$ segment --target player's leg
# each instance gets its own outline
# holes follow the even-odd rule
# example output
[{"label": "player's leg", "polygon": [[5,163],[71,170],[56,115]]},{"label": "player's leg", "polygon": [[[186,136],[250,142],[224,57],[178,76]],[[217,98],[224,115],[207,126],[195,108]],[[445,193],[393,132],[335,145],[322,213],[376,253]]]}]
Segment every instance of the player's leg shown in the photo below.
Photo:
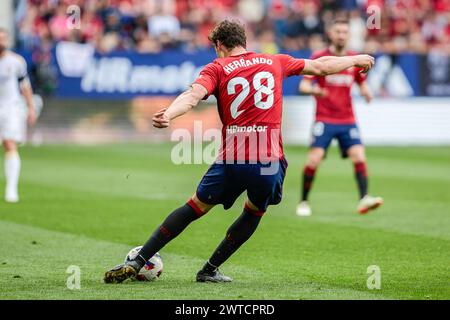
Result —
[{"label": "player's leg", "polygon": [[296,213],[300,216],[311,216],[312,211],[308,201],[308,197],[318,168],[325,155],[328,148],[334,136],[334,129],[333,125],[321,122],[316,122],[313,127],[312,133],[313,137],[306,163],[303,169],[301,185],[300,191],[301,189],[300,201],[297,207]]},{"label": "player's leg", "polygon": [[357,185],[359,193],[360,199],[367,195],[368,187],[368,177],[366,160],[365,151],[363,145],[359,144],[358,145],[354,145],[350,147],[347,151],[348,156],[352,162],[354,167],[355,178],[357,182]]},{"label": "player's leg", "polygon": [[119,283],[136,275],[139,271],[152,256],[160,250],[168,243],[175,238],[192,222],[205,214],[215,206],[200,201],[195,194],[188,202],[170,213],[163,222],[153,233],[143,246],[134,260],[128,261],[126,263],[119,265],[105,273],[104,281],[107,283]]},{"label": "player's leg", "polygon": [[0,137],[3,142],[3,146],[5,153],[4,164],[4,168],[6,180],[5,199],[6,201],[11,203],[18,202],[19,198],[18,188],[21,165],[21,162],[18,151],[18,143],[25,141],[26,131],[26,119],[20,111],[22,109],[18,106],[14,106],[14,107],[4,111],[0,118]]},{"label": "player's leg", "polygon": [[19,198],[18,189],[19,179],[21,166],[21,162],[18,151],[17,144],[14,140],[8,140],[3,140],[3,145],[5,153],[4,162],[4,168],[6,181],[5,196],[5,201],[12,203],[18,202]]},{"label": "player's leg", "polygon": [[141,249],[137,257],[139,270],[145,263],[149,259],[169,242],[179,235],[190,223],[199,218],[211,210],[215,206],[213,205],[204,203],[199,200],[195,193],[192,198],[184,205],[182,207],[178,208],[168,215],[161,225],[157,228]]},{"label": "player's leg", "polygon": [[358,144],[350,147],[347,152],[349,157],[354,165],[355,179],[356,179],[359,192],[360,200],[358,206],[358,210],[361,214],[365,214],[369,211],[378,207],[383,203],[383,199],[379,197],[373,197],[368,194],[368,177],[367,166],[366,162],[365,149],[362,144]]},{"label": "player's leg", "polygon": [[225,237],[216,249],[210,258],[205,264],[202,269],[197,273],[197,282],[229,282],[233,280],[231,278],[220,273],[218,269],[231,255],[239,249],[239,247],[247,241],[255,231],[259,223],[264,212],[260,211],[250,200],[247,200],[242,213],[228,229]]},{"label": "player's leg", "polygon": [[343,157],[349,157],[354,165],[355,178],[357,183],[360,199],[358,206],[359,213],[364,214],[373,209],[377,208],[383,203],[383,199],[379,197],[375,197],[368,195],[368,176],[366,160],[365,149],[360,138],[358,127],[355,125],[350,125],[346,126],[341,126],[340,131],[337,136]]},{"label": "player's leg", "polygon": [[317,170],[321,162],[325,155],[325,149],[318,147],[314,147],[309,150],[307,157],[307,160],[303,169],[302,183],[301,190],[301,200],[297,208],[297,215],[302,216],[308,216],[312,214],[311,209],[308,202],[308,198],[315,176]]},{"label": "player's leg", "polygon": [[225,237],[201,270],[197,273],[197,282],[203,282],[207,281],[214,282],[228,282],[233,280],[231,278],[223,275],[219,272],[218,268],[250,238],[257,228],[268,206],[278,204],[282,198],[282,187],[288,164],[284,157],[278,162],[267,165],[262,164],[249,166],[247,171],[244,166],[236,169],[233,175],[247,181],[247,194],[248,198],[241,214],[229,228],[226,233]]},{"label": "player's leg", "polygon": [[[224,187],[223,189],[225,168],[223,164],[216,163],[211,166],[203,177],[194,195],[186,204],[170,213],[160,226],[155,230],[139,252],[135,259],[119,265],[105,273],[104,281],[107,283],[118,283],[123,281],[136,275],[146,262],[150,258],[178,235],[192,222],[205,214],[215,205],[223,202],[224,192]],[[208,203],[200,199],[209,199]]]}]

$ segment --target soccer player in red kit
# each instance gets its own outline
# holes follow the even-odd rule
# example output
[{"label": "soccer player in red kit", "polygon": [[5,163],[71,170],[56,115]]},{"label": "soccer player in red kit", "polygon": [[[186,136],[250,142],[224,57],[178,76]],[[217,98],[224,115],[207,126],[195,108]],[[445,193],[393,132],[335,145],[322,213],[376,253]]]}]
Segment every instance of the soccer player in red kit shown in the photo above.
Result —
[{"label": "soccer player in red kit", "polygon": [[222,204],[225,210],[229,209],[240,195],[246,190],[247,198],[242,213],[228,230],[225,237],[197,275],[196,280],[200,282],[230,282],[231,278],[220,273],[218,269],[242,244],[248,240],[256,229],[268,206],[278,204],[281,200],[283,182],[287,165],[283,152],[280,132],[282,111],[282,82],[284,78],[300,74],[321,75],[333,74],[348,68],[357,66],[368,70],[374,65],[374,59],[367,55],[348,57],[336,57],[313,60],[295,59],[288,55],[277,55],[259,54],[246,51],[246,37],[244,28],[238,22],[224,21],[216,26],[209,36],[219,58],[205,67],[190,88],[175,99],[170,106],[156,113],[153,118],[153,125],[157,128],[166,128],[174,118],[181,116],[197,105],[202,100],[213,94],[217,99],[219,115],[223,124],[222,135],[222,145],[218,159],[210,167],[200,182],[195,194],[181,207],[173,211],[155,231],[139,252],[135,259],[119,265],[105,273],[104,281],[108,283],[118,283],[136,275],[149,258],[183,231],[190,223],[204,215],[217,204]]},{"label": "soccer player in red kit", "polygon": [[[353,111],[351,93],[351,88],[355,81],[359,87],[362,95],[368,103],[373,99],[365,79],[365,74],[358,68],[352,67],[333,75],[321,76],[305,76],[300,84],[300,91],[305,94],[313,94],[316,100],[316,117],[313,129],[313,138],[303,173],[301,200],[297,208],[297,216],[310,216],[312,211],[308,201],[308,196],[317,169],[325,155],[330,143],[335,138],[339,141],[342,157],[349,157],[353,163],[360,199],[357,209],[362,214],[378,207],[384,202],[382,198],[368,195],[368,184],[365,151],[360,138]],[[328,57],[356,55],[345,48],[350,35],[348,22],[344,20],[335,20],[329,28],[328,33],[331,43],[330,47],[322,51],[317,52],[312,55],[311,59],[323,59]]]}]

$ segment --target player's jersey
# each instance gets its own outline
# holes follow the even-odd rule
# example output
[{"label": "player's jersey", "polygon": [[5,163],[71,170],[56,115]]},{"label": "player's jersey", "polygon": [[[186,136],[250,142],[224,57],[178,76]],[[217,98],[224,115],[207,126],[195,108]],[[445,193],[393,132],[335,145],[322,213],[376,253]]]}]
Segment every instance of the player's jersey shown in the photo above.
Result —
[{"label": "player's jersey", "polygon": [[220,152],[219,159],[226,160],[240,160],[260,161],[279,160],[283,155],[281,131],[282,107],[282,83],[284,78],[300,74],[304,67],[304,60],[281,54],[276,55],[262,54],[248,52],[243,54],[224,58],[218,58],[204,68],[195,82],[205,87],[208,92],[207,96],[214,95],[217,99],[219,115],[223,125],[222,132],[222,146]]},{"label": "player's jersey", "polygon": [[[315,80],[320,88],[327,90],[327,95],[323,97],[315,96],[316,102],[316,121],[325,122],[335,124],[355,124],[355,119],[352,104],[351,89],[354,82],[361,83],[365,80],[365,75],[360,73],[361,69],[353,67],[332,75],[324,76],[305,76],[306,79]],[[311,59],[316,59],[325,56],[334,56],[334,54],[328,49],[314,53],[311,57]],[[354,55],[354,52],[347,52],[347,55]]]},{"label": "player's jersey", "polygon": [[0,110],[10,107],[14,106],[20,103],[21,96],[20,91],[19,85],[19,81],[27,76],[27,68],[25,60],[20,56],[12,52],[8,51],[0,58]]}]

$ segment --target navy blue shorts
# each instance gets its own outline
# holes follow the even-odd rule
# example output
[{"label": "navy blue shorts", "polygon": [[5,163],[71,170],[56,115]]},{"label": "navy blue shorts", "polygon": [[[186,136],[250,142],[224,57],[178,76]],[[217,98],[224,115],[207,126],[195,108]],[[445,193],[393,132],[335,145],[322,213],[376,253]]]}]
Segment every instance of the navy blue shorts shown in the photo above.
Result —
[{"label": "navy blue shorts", "polygon": [[349,148],[355,145],[361,145],[362,143],[360,137],[359,130],[356,124],[349,125],[345,125],[333,124],[321,122],[316,122],[313,127],[313,139],[310,147],[315,147],[322,148],[327,150],[332,140],[336,138],[338,141],[341,152],[342,157],[346,157],[348,156],[347,152]]},{"label": "navy blue shorts", "polygon": [[249,199],[261,212],[265,212],[268,206],[280,203],[282,196],[282,187],[288,164],[284,157],[278,162],[274,162],[266,164],[259,163],[253,164],[238,164],[214,163],[208,170],[200,182],[196,193],[199,200],[207,204],[222,204],[225,210],[229,209],[243,192],[247,190],[247,195]]}]

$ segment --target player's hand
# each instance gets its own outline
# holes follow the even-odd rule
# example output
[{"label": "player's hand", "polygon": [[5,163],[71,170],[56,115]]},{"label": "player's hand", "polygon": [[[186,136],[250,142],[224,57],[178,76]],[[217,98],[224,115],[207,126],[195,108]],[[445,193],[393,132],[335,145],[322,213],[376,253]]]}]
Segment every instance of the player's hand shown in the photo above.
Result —
[{"label": "player's hand", "polygon": [[35,125],[37,120],[37,116],[35,112],[34,108],[29,108],[27,118],[27,124],[31,127]]},{"label": "player's hand", "polygon": [[374,66],[375,62],[374,56],[373,58],[372,56],[365,54],[361,54],[363,55],[358,55],[354,56],[355,60],[355,67],[357,67],[362,68],[361,74],[362,73],[366,73]]},{"label": "player's hand", "polygon": [[370,92],[366,92],[368,93],[363,94],[363,96],[366,102],[369,103],[373,100],[373,96]]},{"label": "player's hand", "polygon": [[155,113],[152,119],[153,123],[153,126],[156,128],[165,128],[169,127],[170,123],[170,119],[165,113],[165,112],[167,109],[168,108],[164,108]]},{"label": "player's hand", "polygon": [[320,97],[324,97],[328,95],[328,91],[324,88],[321,88],[317,86],[316,86],[313,88],[312,95]]}]

